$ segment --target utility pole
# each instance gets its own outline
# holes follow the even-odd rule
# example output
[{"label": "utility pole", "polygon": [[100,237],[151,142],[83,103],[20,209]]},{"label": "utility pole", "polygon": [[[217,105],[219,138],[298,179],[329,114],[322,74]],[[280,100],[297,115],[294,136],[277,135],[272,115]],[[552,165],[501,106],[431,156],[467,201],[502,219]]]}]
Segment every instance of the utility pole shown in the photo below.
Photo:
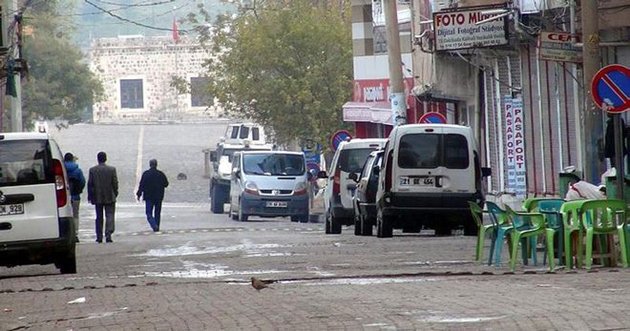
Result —
[{"label": "utility pole", "polygon": [[400,38],[398,25],[397,8],[397,0],[382,0],[385,19],[389,70],[390,91],[389,95],[395,126],[401,125],[407,123],[406,112],[407,107],[402,74],[402,65],[400,45]]},{"label": "utility pole", "polygon": [[583,111],[584,117],[584,132],[589,134],[584,135],[586,141],[584,146],[585,151],[583,163],[584,167],[584,176],[586,180],[592,183],[598,183],[601,172],[602,173],[598,156],[598,139],[603,138],[603,132],[601,123],[602,111],[595,104],[592,97],[590,88],[593,77],[600,68],[601,64],[600,56],[598,18],[598,7],[597,0],[581,0],[581,12],[583,47],[583,75],[584,97],[584,107]]}]

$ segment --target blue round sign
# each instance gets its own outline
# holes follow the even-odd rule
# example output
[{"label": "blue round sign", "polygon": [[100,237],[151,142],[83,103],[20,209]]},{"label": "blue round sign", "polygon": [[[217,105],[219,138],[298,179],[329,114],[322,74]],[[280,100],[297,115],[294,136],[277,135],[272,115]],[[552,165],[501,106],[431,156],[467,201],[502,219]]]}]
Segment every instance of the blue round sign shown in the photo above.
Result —
[{"label": "blue round sign", "polygon": [[334,152],[336,150],[341,142],[348,140],[352,138],[351,134],[348,131],[344,130],[339,130],[332,135],[331,140],[331,146]]},{"label": "blue round sign", "polygon": [[418,123],[433,124],[444,124],[446,123],[446,119],[441,113],[435,112],[430,112],[424,114],[419,118]]}]

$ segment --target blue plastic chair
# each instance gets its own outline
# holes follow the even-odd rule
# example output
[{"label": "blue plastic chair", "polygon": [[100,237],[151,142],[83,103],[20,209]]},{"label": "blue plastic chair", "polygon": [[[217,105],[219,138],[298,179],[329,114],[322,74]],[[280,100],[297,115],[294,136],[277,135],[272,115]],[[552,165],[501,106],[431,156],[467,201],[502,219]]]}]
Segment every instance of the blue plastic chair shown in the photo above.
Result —
[{"label": "blue plastic chair", "polygon": [[507,213],[504,209],[500,208],[497,204],[486,200],[486,206],[492,218],[494,223],[498,225],[497,228],[494,246],[494,252],[493,254],[495,259],[494,264],[498,266],[501,262],[501,257],[503,245],[509,231],[513,228],[511,224],[507,221]]},{"label": "blue plastic chair", "polygon": [[[522,256],[524,265],[528,265],[528,258],[531,254],[535,266],[537,263],[537,238],[545,232],[545,220],[543,214],[535,212],[533,213],[513,211],[510,207],[506,205],[506,209],[509,220],[513,227],[509,232],[511,242],[510,267],[511,271],[515,271],[519,242],[522,246]],[[550,259],[553,257],[550,254]]]},{"label": "blue plastic chair", "polygon": [[[565,201],[562,199],[549,199],[547,200],[539,201],[537,208],[539,212],[545,216],[546,228],[546,241],[545,243],[547,254],[544,255],[543,262],[543,266],[546,262],[547,256],[554,256],[554,238],[557,234],[558,242],[556,254],[558,259],[559,265],[563,265],[564,237],[564,230],[561,209],[562,206]],[[553,270],[555,267],[553,259],[549,260],[549,270]]]}]

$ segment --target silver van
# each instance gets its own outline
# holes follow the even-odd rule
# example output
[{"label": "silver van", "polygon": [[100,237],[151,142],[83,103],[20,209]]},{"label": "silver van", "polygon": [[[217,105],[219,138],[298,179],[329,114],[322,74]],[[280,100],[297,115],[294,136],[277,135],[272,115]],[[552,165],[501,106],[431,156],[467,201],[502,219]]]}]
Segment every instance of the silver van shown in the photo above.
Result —
[{"label": "silver van", "polygon": [[249,216],[274,217],[289,216],[293,222],[308,222],[309,216],[309,174],[306,170],[305,158],[303,152],[273,151],[246,151],[234,153],[230,190],[230,210],[229,214],[232,219],[246,222]]}]

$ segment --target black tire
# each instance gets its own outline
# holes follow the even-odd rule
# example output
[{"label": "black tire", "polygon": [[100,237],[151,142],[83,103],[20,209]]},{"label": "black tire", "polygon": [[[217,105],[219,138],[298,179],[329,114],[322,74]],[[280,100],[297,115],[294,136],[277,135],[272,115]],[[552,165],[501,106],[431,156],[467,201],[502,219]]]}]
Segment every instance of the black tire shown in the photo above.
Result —
[{"label": "black tire", "polygon": [[342,232],[342,225],[339,219],[338,219],[331,215],[330,219],[331,221],[331,234],[341,234]]},{"label": "black tire", "polygon": [[291,216],[290,218],[291,222],[297,222],[299,221],[299,217],[297,216]]},{"label": "black tire", "polygon": [[354,232],[355,236],[361,236],[362,234],[362,228],[361,223],[362,223],[360,219],[361,218],[359,215],[355,215],[354,222]]},{"label": "black tire", "polygon": [[243,212],[243,208],[242,203],[239,202],[238,220],[241,222],[247,222],[248,218],[249,215],[248,215]]},{"label": "black tire", "polygon": [[[479,230],[476,223],[472,218],[472,216],[467,216],[469,217],[464,217],[464,225],[463,223],[464,231],[464,235],[467,236],[477,236],[478,234],[478,230]],[[479,215],[481,220],[482,215]]]},{"label": "black tire", "polygon": [[361,235],[364,236],[372,236],[373,234],[373,221],[364,218],[363,217],[360,225],[361,229]]},{"label": "black tire", "polygon": [[392,222],[389,218],[383,217],[382,213],[379,212],[377,215],[377,237],[380,238],[389,238],[393,237],[393,227]]},{"label": "black tire", "polygon": [[216,184],[212,186],[211,199],[211,209],[212,213],[217,214],[222,214],[224,211],[224,203],[225,197],[221,189]]},{"label": "black tire", "polygon": [[435,227],[435,236],[450,236],[451,234],[451,228],[449,224],[445,224],[443,225],[439,225]]},{"label": "black tire", "polygon": [[330,220],[329,213],[326,213],[325,218],[325,234],[332,234],[331,224]]},{"label": "black tire", "polygon": [[77,270],[76,265],[76,258],[75,249],[76,245],[73,243],[71,247],[64,257],[57,264],[59,269],[62,274],[76,274]]},{"label": "black tire", "polygon": [[309,221],[309,214],[303,214],[305,215],[299,216],[298,221],[301,223],[308,223]]}]

